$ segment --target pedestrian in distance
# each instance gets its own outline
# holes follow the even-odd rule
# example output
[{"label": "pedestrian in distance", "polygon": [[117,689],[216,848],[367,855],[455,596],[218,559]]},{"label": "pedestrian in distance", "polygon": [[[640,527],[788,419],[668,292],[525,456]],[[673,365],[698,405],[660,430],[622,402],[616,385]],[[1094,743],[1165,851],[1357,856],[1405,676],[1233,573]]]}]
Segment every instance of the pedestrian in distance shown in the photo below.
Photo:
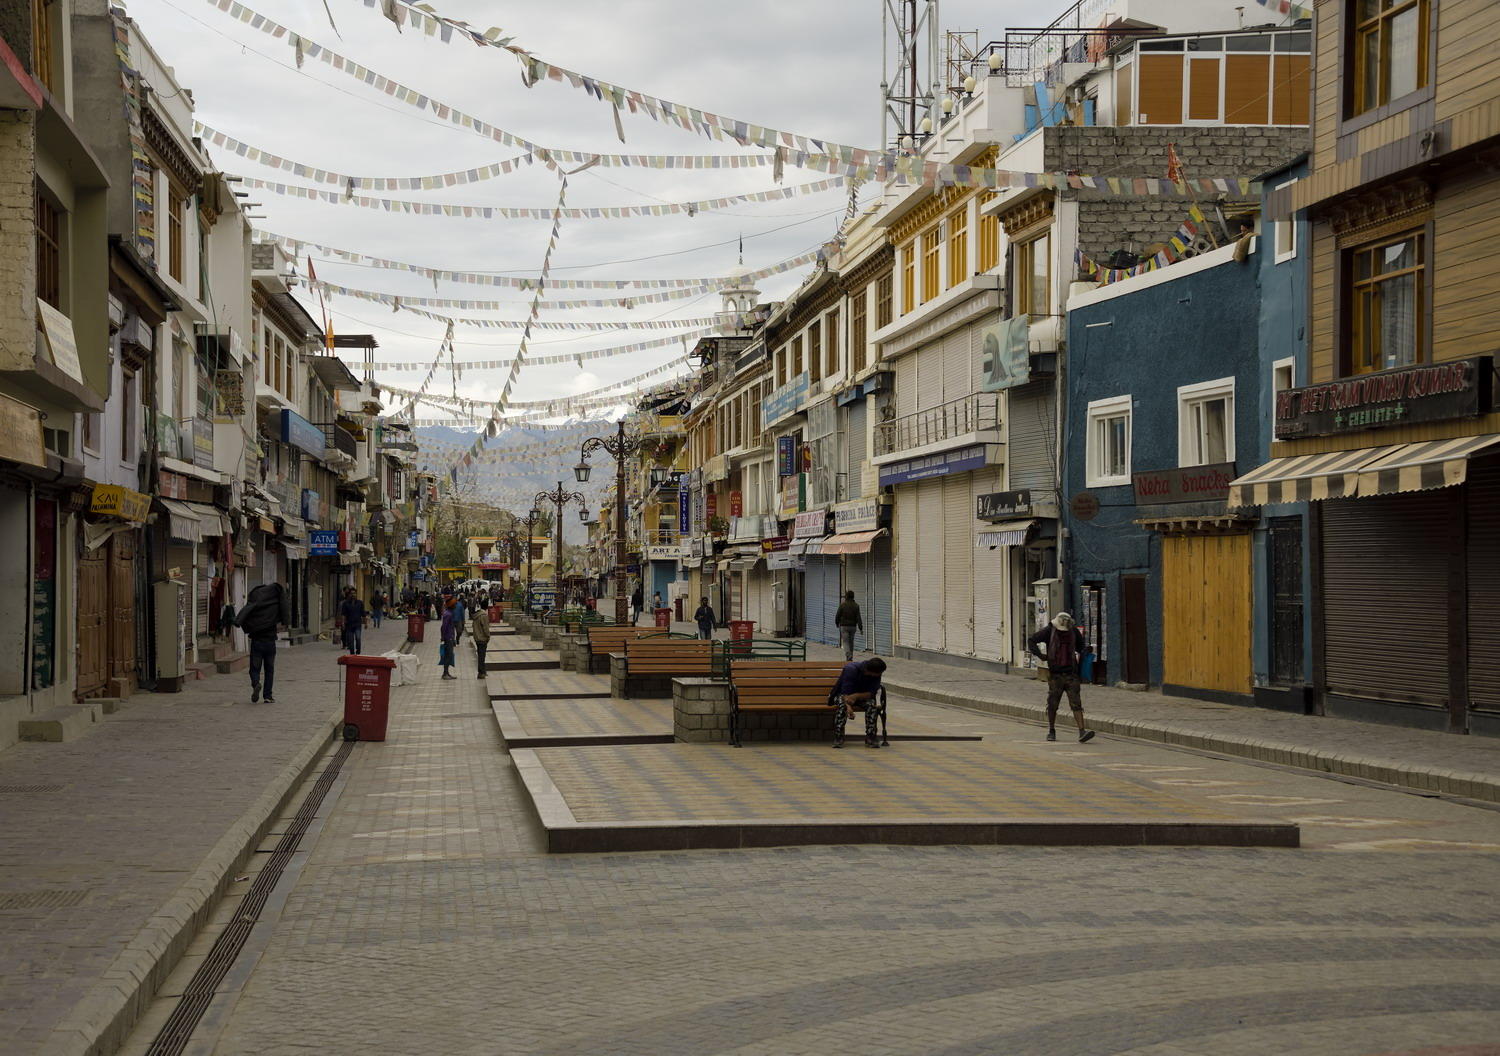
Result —
[{"label": "pedestrian in distance", "polygon": [[263,583],[251,590],[235,621],[248,637],[250,658],[249,672],[252,704],[260,700],[263,688],[265,703],[274,703],[274,683],[277,629],[290,625],[290,602],[286,589],[279,583]]},{"label": "pedestrian in distance", "polygon": [[456,605],[455,630],[455,642],[461,640],[468,617],[468,608],[464,601],[464,594],[454,595]]},{"label": "pedestrian in distance", "polygon": [[716,617],[707,597],[701,597],[699,606],[694,613],[694,618],[697,628],[699,638],[705,640],[711,640],[713,636],[713,629],[716,623]]},{"label": "pedestrian in distance", "polygon": [[380,628],[386,607],[386,596],[383,591],[377,589],[372,597],[370,608],[372,627]]},{"label": "pedestrian in distance", "polygon": [[864,632],[861,612],[853,591],[848,591],[836,611],[835,620],[840,642],[846,661],[853,660],[855,634]]},{"label": "pedestrian in distance", "polygon": [[653,614],[654,611],[663,607],[662,596],[660,591],[654,591],[652,600]]},{"label": "pedestrian in distance", "polygon": [[446,598],[440,628],[440,645],[439,662],[442,668],[441,679],[450,680],[455,678],[450,669],[456,665],[455,650],[456,641],[457,599],[451,595]]},{"label": "pedestrian in distance", "polygon": [[359,654],[362,650],[362,631],[366,617],[365,605],[357,596],[354,587],[346,587],[339,608],[339,620],[342,631],[342,644],[349,654]]},{"label": "pedestrian in distance", "polygon": [[[1094,737],[1094,731],[1086,728],[1081,697],[1080,667],[1086,651],[1086,640],[1069,613],[1062,612],[1028,640],[1029,652],[1048,663],[1048,691],[1046,701],[1048,724],[1047,741],[1056,741],[1055,723],[1061,697],[1066,692],[1079,735],[1078,743],[1086,743]],[[1046,653],[1040,650],[1045,645]]]},{"label": "pedestrian in distance", "polygon": [[632,624],[638,623],[639,621],[644,602],[644,597],[642,587],[637,585],[631,596],[632,620]]},{"label": "pedestrian in distance", "polygon": [[829,700],[835,710],[835,748],[843,748],[846,724],[852,710],[863,710],[865,714],[865,746],[876,750],[890,742],[882,735],[877,738],[877,721],[885,718],[886,698],[882,677],[887,665],[879,656],[860,661],[846,661]]},{"label": "pedestrian in distance", "polygon": [[475,606],[471,620],[471,634],[476,652],[478,676],[484,678],[486,671],[486,659],[487,647],[491,631],[491,626],[487,609],[482,606]]}]

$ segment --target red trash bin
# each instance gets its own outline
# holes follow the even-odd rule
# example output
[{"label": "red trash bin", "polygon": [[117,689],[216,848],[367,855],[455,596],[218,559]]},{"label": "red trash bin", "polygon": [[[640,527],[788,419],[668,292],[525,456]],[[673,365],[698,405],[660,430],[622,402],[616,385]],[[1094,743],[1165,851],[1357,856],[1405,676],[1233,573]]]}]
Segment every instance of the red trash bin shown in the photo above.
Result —
[{"label": "red trash bin", "polygon": [[672,610],[669,608],[657,608],[653,610],[655,618],[655,627],[662,629],[670,629],[672,616]]},{"label": "red trash bin", "polygon": [[424,641],[425,625],[425,617],[420,613],[415,613],[407,616],[407,632],[408,640],[412,642],[420,642]]},{"label": "red trash bin", "polygon": [[503,618],[504,606],[500,604],[494,604],[489,607],[488,615],[491,622],[493,623],[501,621]]},{"label": "red trash bin", "polygon": [[735,653],[746,654],[750,652],[750,647],[748,643],[753,637],[755,625],[755,621],[745,620],[730,620],[728,624],[731,643],[747,643],[738,645],[731,644],[730,650]]},{"label": "red trash bin", "polygon": [[343,740],[385,741],[387,728],[391,673],[397,662],[385,657],[357,655],[345,655],[338,658],[338,663],[346,668],[344,700]]}]

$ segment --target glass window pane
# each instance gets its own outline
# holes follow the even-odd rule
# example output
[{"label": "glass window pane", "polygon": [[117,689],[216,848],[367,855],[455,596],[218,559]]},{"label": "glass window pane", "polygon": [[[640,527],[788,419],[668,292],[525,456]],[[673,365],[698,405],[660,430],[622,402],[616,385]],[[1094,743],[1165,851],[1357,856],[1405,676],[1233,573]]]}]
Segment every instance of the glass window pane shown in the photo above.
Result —
[{"label": "glass window pane", "polygon": [[1384,273],[1407,269],[1418,263],[1416,249],[1416,238],[1411,238],[1383,247],[1380,251],[1380,263],[1379,272]]},{"label": "glass window pane", "polygon": [[1377,29],[1364,33],[1362,44],[1363,58],[1362,109],[1369,109],[1381,103],[1380,87],[1381,68],[1380,55],[1380,35]]},{"label": "glass window pane", "polygon": [[1030,243],[1030,302],[1028,309],[1032,315],[1046,315],[1050,313],[1048,282],[1049,256],[1049,236],[1043,235]]},{"label": "glass window pane", "polygon": [[1381,282],[1377,289],[1378,318],[1374,322],[1378,328],[1379,370],[1414,364],[1418,361],[1417,275],[1405,275]]},{"label": "glass window pane", "polygon": [[1409,9],[1391,17],[1389,21],[1389,54],[1388,99],[1397,99],[1415,90],[1418,86],[1418,46],[1419,14],[1418,5],[1414,5]]},{"label": "glass window pane", "polygon": [[1206,401],[1202,405],[1202,448],[1199,454],[1203,464],[1215,464],[1227,461],[1227,400],[1222,398]]}]

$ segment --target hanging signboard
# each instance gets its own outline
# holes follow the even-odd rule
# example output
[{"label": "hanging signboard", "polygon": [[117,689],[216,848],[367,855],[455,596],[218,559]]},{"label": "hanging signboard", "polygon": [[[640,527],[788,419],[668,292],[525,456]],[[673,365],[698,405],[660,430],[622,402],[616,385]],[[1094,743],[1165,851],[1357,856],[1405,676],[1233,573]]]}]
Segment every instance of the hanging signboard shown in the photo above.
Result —
[{"label": "hanging signboard", "polygon": [[1033,513],[1033,506],[1030,488],[1012,491],[982,494],[978,496],[976,506],[976,516],[978,520],[993,521],[1005,520],[1029,515]]},{"label": "hanging signboard", "polygon": [[1001,391],[1030,381],[1029,330],[1029,316],[1023,315],[1001,321],[983,329],[980,391],[989,392]]},{"label": "hanging signboard", "polygon": [[797,472],[796,459],[796,447],[793,436],[784,436],[777,439],[777,468],[778,476],[783,477],[793,476]]},{"label": "hanging signboard", "polygon": [[678,497],[678,529],[680,534],[686,534],[690,532],[691,489],[684,487],[679,490]]},{"label": "hanging signboard", "polygon": [[1221,500],[1227,498],[1230,484],[1236,475],[1234,462],[1221,464],[1177,468],[1135,473],[1132,477],[1135,501],[1139,505]]},{"label": "hanging signboard", "polygon": [[1275,436],[1277,440],[1311,436],[1339,434],[1366,429],[1475,416],[1489,412],[1491,404],[1491,356],[1480,356],[1438,364],[1407,367],[1367,374],[1319,385],[1282,390],[1275,398]]},{"label": "hanging signboard", "polygon": [[144,522],[149,514],[151,500],[149,496],[118,485],[96,484],[92,490],[90,512],[110,515],[126,521]]},{"label": "hanging signboard", "polygon": [[60,371],[81,384],[85,383],[77,349],[73,326],[70,319],[49,303],[39,299],[37,303],[39,320],[42,324],[43,337],[52,362]]},{"label": "hanging signboard", "polygon": [[46,454],[40,414],[37,408],[5,396],[0,396],[0,457],[15,462],[42,467],[46,466]]},{"label": "hanging signboard", "polygon": [[768,396],[762,400],[762,427],[767,428],[797,412],[808,397],[810,389],[810,373],[803,372],[775,390]]},{"label": "hanging signboard", "polygon": [[743,516],[743,495],[741,491],[736,490],[730,492],[729,499],[729,517],[736,518]]},{"label": "hanging signboard", "polygon": [[284,409],[282,413],[281,436],[282,442],[288,443],[311,455],[321,458],[326,450],[326,439],[322,429],[289,409]]},{"label": "hanging signboard", "polygon": [[801,512],[795,517],[793,538],[821,538],[825,533],[825,524],[826,518],[823,510]]},{"label": "hanging signboard", "polygon": [[320,529],[309,532],[309,554],[316,556],[335,556],[339,553],[340,531],[332,529]]}]

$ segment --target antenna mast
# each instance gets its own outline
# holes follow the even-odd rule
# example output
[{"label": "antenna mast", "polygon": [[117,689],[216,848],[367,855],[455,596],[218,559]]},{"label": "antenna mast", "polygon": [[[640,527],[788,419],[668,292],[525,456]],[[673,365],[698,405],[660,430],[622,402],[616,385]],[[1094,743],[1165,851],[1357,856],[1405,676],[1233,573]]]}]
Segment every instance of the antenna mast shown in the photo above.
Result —
[{"label": "antenna mast", "polygon": [[882,57],[882,139],[885,149],[894,150],[905,136],[917,137],[921,119],[930,116],[938,94],[940,77],[938,29],[938,0],[881,0],[883,10]]}]

